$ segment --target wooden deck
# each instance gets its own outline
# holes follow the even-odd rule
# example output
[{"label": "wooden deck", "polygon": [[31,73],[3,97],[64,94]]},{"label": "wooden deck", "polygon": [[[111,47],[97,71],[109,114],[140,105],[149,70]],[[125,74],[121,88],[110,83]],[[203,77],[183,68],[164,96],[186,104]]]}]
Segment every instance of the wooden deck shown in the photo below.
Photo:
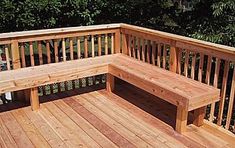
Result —
[{"label": "wooden deck", "polygon": [[122,85],[118,84],[114,93],[109,95],[104,89],[91,88],[91,87],[74,91],[51,95],[40,99],[43,103],[38,111],[31,111],[30,107],[20,103],[9,104],[0,106],[0,147],[78,147],[105,147],[109,148],[114,147],[233,147],[235,143],[234,137],[225,136],[222,130],[210,127],[206,124],[199,128],[193,125],[188,125],[187,132],[181,135],[174,131],[176,107],[130,85]]}]

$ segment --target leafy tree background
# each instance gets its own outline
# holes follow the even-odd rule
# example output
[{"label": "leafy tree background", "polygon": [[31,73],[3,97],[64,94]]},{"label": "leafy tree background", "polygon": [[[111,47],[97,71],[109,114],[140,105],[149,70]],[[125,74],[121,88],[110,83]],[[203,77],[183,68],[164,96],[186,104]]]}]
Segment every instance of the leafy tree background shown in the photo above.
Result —
[{"label": "leafy tree background", "polygon": [[235,46],[235,0],[186,0],[192,3],[192,9],[185,11],[180,4],[184,2],[184,0],[107,0],[0,0],[0,32],[8,32],[26,30],[61,27],[74,26],[109,23],[122,22],[142,26],[187,36],[208,41],[227,45],[231,46]]}]

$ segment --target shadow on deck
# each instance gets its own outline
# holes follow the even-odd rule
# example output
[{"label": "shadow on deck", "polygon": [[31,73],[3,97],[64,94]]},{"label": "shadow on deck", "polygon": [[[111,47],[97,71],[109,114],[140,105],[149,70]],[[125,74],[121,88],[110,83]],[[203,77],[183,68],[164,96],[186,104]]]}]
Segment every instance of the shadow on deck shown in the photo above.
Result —
[{"label": "shadow on deck", "polygon": [[0,147],[56,147],[60,146],[65,147],[79,147],[83,146],[92,147],[233,147],[235,143],[234,137],[225,136],[221,130],[205,125],[199,128],[189,124],[187,132],[181,135],[174,131],[176,111],[176,107],[124,82],[119,82],[113,94],[109,94],[104,90],[104,86],[102,85],[75,90],[43,97],[39,99],[42,102],[40,110],[32,112],[28,105],[18,102],[0,106]]}]

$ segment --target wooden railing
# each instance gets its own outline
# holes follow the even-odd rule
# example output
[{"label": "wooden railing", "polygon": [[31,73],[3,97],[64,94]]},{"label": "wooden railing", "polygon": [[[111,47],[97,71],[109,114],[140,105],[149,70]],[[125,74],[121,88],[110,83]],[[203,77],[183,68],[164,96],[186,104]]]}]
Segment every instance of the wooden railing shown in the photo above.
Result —
[{"label": "wooden railing", "polygon": [[[3,50],[6,56],[6,65],[5,69],[8,70],[57,62],[61,62],[75,59],[92,57],[121,52],[139,60],[146,62],[182,75],[201,82],[221,89],[221,101],[217,103],[208,106],[206,118],[210,121],[233,131],[235,122],[234,100],[235,82],[235,70],[234,66],[235,56],[235,48],[211,43],[194,39],[172,34],[126,24],[109,24],[107,25],[100,25],[84,27],[77,27],[56,29],[32,31],[2,34],[0,36],[0,49]],[[61,84],[52,85],[40,88],[44,94],[57,93],[52,91],[54,90],[61,91]],[[69,85],[71,89],[76,88],[75,81],[65,83],[64,89],[67,90]]]},{"label": "wooden railing", "polygon": [[[6,58],[6,66],[1,70],[8,70],[27,67],[60,62],[77,59],[84,58],[99,56],[103,55],[112,54],[116,51],[113,50],[119,48],[117,42],[120,38],[120,33],[119,24],[112,24],[108,25],[102,25],[82,27],[76,27],[55,29],[43,30],[29,31],[12,33],[0,34],[0,48]],[[79,81],[76,80],[67,82],[43,87],[39,89],[41,93],[39,94],[44,95],[59,92],[63,90],[74,89]],[[86,78],[80,81],[87,81],[84,83],[89,83]]]}]

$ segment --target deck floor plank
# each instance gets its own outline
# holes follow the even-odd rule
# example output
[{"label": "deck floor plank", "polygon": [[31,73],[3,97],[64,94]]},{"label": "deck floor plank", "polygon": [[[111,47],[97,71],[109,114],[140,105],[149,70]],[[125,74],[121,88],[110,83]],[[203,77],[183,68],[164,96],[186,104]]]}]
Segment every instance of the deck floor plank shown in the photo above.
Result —
[{"label": "deck floor plank", "polygon": [[7,147],[5,148],[9,147],[10,148],[17,147],[17,146],[16,142],[15,142],[7,128],[4,124],[0,116],[0,136],[1,146],[3,147]]},{"label": "deck floor plank", "polygon": [[[162,142],[167,145],[172,145],[176,144],[178,146],[183,147],[183,144],[170,136],[169,136],[165,134],[161,131],[160,130],[155,128],[149,124],[148,124],[142,120],[139,119],[139,117],[134,116],[132,113],[124,109],[115,103],[110,101],[107,98],[109,97],[104,96],[97,92],[92,92],[91,94],[97,98],[93,100],[93,101],[97,99],[99,102],[97,103],[103,102],[100,107],[105,106],[110,109],[114,111],[116,114],[115,118],[116,117],[122,117],[119,119],[123,120],[122,119],[128,123],[132,123],[130,129],[133,129],[138,128],[143,130],[147,133],[150,134],[154,141],[156,141],[158,140]],[[111,111],[106,112],[109,114],[110,112]]]},{"label": "deck floor plank", "polygon": [[[145,121],[145,122],[162,131],[166,134],[174,138],[183,143],[187,146],[192,147],[196,147],[200,146],[200,143],[198,143],[174,131],[174,129],[169,125],[167,124],[172,124],[173,121],[169,121],[170,118],[166,116],[169,114],[175,114],[171,117],[173,115],[170,115],[171,119],[172,120],[174,120],[176,109],[166,102],[163,101],[158,99],[150,94],[146,93],[145,93],[138,88],[131,87],[123,85],[121,87],[117,87],[118,95],[112,93],[108,93],[104,90],[100,90],[99,93],[105,95],[103,96],[108,96],[107,98],[130,112],[137,117]],[[175,112],[172,112],[173,109]],[[162,119],[163,121],[159,120]],[[165,121],[166,123],[162,122]],[[170,113],[169,112],[171,109]]]},{"label": "deck floor plank", "polygon": [[32,111],[30,107],[27,107],[23,109],[25,113],[30,120],[33,124],[39,131],[41,134],[46,140],[50,145],[51,147],[58,148],[56,147],[66,148],[65,142],[60,138],[57,134],[47,123],[39,114],[38,111]]},{"label": "deck floor plank", "polygon": [[48,110],[52,113],[55,118],[64,126],[71,131],[75,132],[74,133],[74,135],[76,135],[79,140],[80,138],[82,142],[85,143],[86,146],[91,147],[100,147],[100,145],[95,142],[92,138],[75,123],[63,112],[52,102],[46,102],[48,103],[44,104],[47,109]]},{"label": "deck floor plank", "polygon": [[78,97],[76,101],[77,101],[81,104],[101,120],[103,121],[109,126],[116,131],[121,135],[124,137],[136,146],[145,147],[152,147],[152,146],[142,139],[141,136],[138,135],[134,133],[129,129],[124,126],[120,123],[109,116],[108,117],[107,113],[102,112],[102,111],[92,104],[83,100],[86,102],[80,101],[84,98],[80,98]]},{"label": "deck floor plank", "polygon": [[[98,98],[101,96],[96,96],[95,92],[90,93],[94,95],[94,96],[86,94],[82,95],[80,95],[87,99],[88,103],[89,102],[105,113],[112,118],[128,129],[130,129],[133,133],[137,135],[146,142],[153,146],[153,147],[157,145],[161,146],[162,147],[167,147],[166,144],[167,140],[164,138],[160,136],[160,133],[151,131],[149,129],[142,125],[144,123],[139,123],[138,121],[134,119],[130,116],[127,116],[128,113],[120,113],[120,108],[116,108],[115,104],[110,104],[106,102],[106,104],[101,101],[102,100],[107,98]],[[112,108],[111,110],[109,107],[109,106]]]},{"label": "deck floor plank", "polygon": [[3,112],[5,113],[1,113],[0,117],[1,117],[3,122],[9,131],[11,135],[16,143],[18,147],[24,147],[31,148],[31,147],[33,148],[34,146],[26,134],[23,130],[22,128],[11,113],[12,112]]},{"label": "deck floor plank", "polygon": [[197,127],[193,125],[188,125],[186,133],[180,134],[175,131],[172,125],[175,124],[175,116],[176,108],[168,103],[157,98],[133,86],[124,84],[116,84],[114,93],[110,93],[103,89],[95,91],[92,87],[81,89],[45,96],[39,100],[43,102],[40,109],[36,111],[32,111],[30,107],[25,107],[24,103],[12,103],[12,105],[0,105],[0,147],[56,147],[108,147],[106,148],[115,147],[188,147],[192,148],[203,147],[234,147],[234,140],[233,136],[224,136],[226,133],[221,134],[220,130],[206,124],[201,127]]},{"label": "deck floor plank", "polygon": [[102,120],[101,120],[96,116],[84,107],[78,102],[76,100],[69,98],[64,99],[64,101],[70,106],[80,115],[84,118],[95,127],[102,133],[107,137],[119,147],[135,147],[131,142],[126,139],[121,135],[116,132],[115,130],[110,127]]},{"label": "deck floor plank", "polygon": [[39,113],[42,118],[45,119],[48,124],[60,137],[65,143],[68,147],[87,147],[84,142],[80,141],[82,140],[78,138],[74,131],[70,130],[70,129],[65,127],[55,116],[53,116],[48,109],[42,106],[41,107]]},{"label": "deck floor plank", "polygon": [[32,123],[26,115],[22,109],[18,109],[13,112],[12,113],[15,118],[21,126],[33,144],[37,147],[39,146],[40,147],[47,148],[51,147],[40,133],[38,130]]},{"label": "deck floor plank", "polygon": [[65,113],[78,125],[92,138],[102,147],[110,147],[114,148],[118,146],[116,145],[101,133],[87,121],[77,113],[68,105],[63,101],[62,100],[58,100],[58,101],[53,102]]}]

